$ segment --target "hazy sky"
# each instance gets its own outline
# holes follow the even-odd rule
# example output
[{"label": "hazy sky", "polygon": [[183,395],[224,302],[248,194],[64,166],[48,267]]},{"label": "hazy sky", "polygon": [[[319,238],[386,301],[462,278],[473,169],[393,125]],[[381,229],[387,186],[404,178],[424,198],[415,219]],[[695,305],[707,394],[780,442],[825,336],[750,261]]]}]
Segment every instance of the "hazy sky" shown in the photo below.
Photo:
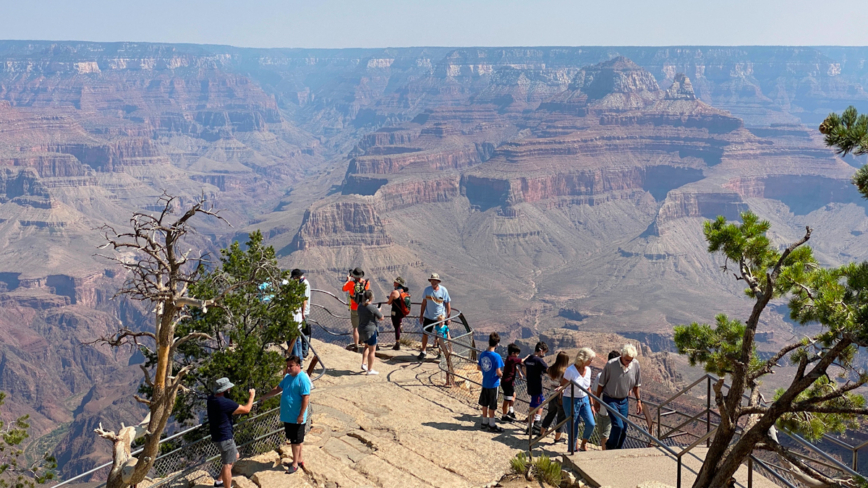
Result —
[{"label": "hazy sky", "polygon": [[1,39],[182,42],[258,47],[373,47],[404,46],[634,45],[868,45],[868,11],[863,0],[595,0],[531,0],[308,0],[0,0],[0,35]]}]

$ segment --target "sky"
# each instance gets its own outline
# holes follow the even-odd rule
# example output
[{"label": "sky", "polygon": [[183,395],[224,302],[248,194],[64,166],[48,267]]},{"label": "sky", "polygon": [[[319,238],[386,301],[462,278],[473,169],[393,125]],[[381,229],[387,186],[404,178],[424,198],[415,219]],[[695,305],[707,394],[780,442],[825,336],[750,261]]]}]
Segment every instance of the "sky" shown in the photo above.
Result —
[{"label": "sky", "polygon": [[612,45],[617,46],[716,45],[868,45],[868,11],[863,0],[598,0],[594,1],[576,0],[307,0],[0,0],[0,39],[114,41],[222,44],[244,47],[293,47],[316,48],[441,46],[555,46]]}]

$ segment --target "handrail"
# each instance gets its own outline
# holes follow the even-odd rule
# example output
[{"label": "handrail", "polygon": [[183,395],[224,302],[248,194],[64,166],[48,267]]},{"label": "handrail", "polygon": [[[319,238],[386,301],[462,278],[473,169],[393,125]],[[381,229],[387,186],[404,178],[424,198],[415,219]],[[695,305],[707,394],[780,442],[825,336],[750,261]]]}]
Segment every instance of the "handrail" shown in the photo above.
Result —
[{"label": "handrail", "polygon": [[[113,461],[110,461],[71,478],[64,480],[57,484],[51,487],[54,488],[65,485],[113,465]],[[178,438],[191,432],[207,426],[207,420],[199,424],[162,439],[158,442],[162,444]],[[249,421],[278,409],[279,407],[255,415],[247,418],[236,424],[241,425]],[[143,448],[139,448],[131,452],[131,457],[143,452]],[[155,459],[160,459],[167,455],[184,448],[182,447],[159,456]],[[256,401],[253,406],[261,405],[261,401]]]},{"label": "handrail", "polygon": [[834,464],[847,473],[853,476],[860,477],[864,476],[860,474],[824,452],[818,449],[809,442],[797,434],[784,431],[783,432],[795,440],[804,447],[808,448],[810,450],[815,451],[824,459]]}]

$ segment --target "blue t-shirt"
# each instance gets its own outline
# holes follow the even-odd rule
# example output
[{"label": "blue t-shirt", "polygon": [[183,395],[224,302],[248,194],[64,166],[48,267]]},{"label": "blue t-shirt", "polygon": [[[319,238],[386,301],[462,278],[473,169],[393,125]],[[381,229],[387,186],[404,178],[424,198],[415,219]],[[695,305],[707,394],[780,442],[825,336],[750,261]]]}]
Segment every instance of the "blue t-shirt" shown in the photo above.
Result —
[{"label": "blue t-shirt", "polygon": [[479,356],[478,363],[482,370],[483,380],[482,384],[483,388],[497,388],[500,384],[500,378],[497,374],[497,370],[504,368],[504,363],[501,357],[498,353],[491,351],[484,351]]},{"label": "blue t-shirt", "polygon": [[430,320],[436,320],[439,315],[446,316],[446,311],[445,304],[450,302],[450,298],[447,289],[441,285],[436,292],[431,285],[426,287],[423,293],[424,300],[426,301],[426,305],[424,317]]},{"label": "blue t-shirt", "polygon": [[227,398],[220,396],[211,395],[207,399],[206,403],[210,433],[213,442],[220,442],[233,439],[233,425],[232,427],[233,413],[239,408],[239,404]]},{"label": "blue t-shirt", "polygon": [[[302,370],[298,375],[294,376],[287,373],[279,385],[282,389],[280,408],[280,418],[281,422],[290,423],[298,423],[297,419],[301,411],[303,396],[311,394],[311,382],[307,374]],[[306,408],[303,423],[306,422],[308,410]]]}]

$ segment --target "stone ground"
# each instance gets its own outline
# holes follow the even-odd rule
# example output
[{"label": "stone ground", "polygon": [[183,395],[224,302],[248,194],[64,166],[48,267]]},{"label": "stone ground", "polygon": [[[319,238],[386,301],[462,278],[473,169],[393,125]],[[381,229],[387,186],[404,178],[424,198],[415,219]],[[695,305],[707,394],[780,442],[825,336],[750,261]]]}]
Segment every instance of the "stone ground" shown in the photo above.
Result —
[{"label": "stone ground", "polygon": [[[376,362],[377,376],[364,375],[360,369],[361,355],[330,344],[314,342],[314,347],[326,362],[327,374],[315,382],[311,400],[314,410],[311,432],[306,436],[303,455],[307,472],[286,475],[277,453],[266,454],[249,461],[240,461],[235,470],[248,475],[239,479],[238,488],[347,487],[478,487],[496,484],[509,470],[509,460],[527,447],[527,437],[518,437],[519,426],[503,425],[508,430],[500,435],[479,430],[480,414],[476,408],[449,395],[440,386],[443,382],[436,363],[411,361],[416,351],[387,352],[393,359]],[[211,485],[211,477],[194,476],[191,485]],[[557,448],[562,451],[566,448],[562,442]]]},{"label": "stone ground", "polygon": [[[311,400],[313,407],[312,430],[306,436],[303,455],[307,471],[288,475],[283,466],[291,462],[287,445],[279,450],[239,462],[235,465],[237,488],[354,487],[481,487],[502,486],[507,488],[548,487],[539,481],[530,482],[510,473],[509,461],[519,452],[526,451],[527,441],[522,424],[501,424],[507,430],[501,435],[479,430],[480,410],[471,402],[458,400],[443,387],[444,380],[436,363],[415,361],[416,351],[406,348],[399,352],[381,350],[386,360],[378,360],[375,367],[381,374],[374,376],[363,375],[360,367],[361,355],[330,344],[314,342],[315,349],[325,359],[327,374],[315,382]],[[603,462],[598,446],[588,445],[590,452],[576,454],[569,459],[598,476],[600,470],[612,473],[635,471],[637,459],[619,459],[632,451],[622,451],[618,460],[624,469],[612,469],[611,461]],[[566,452],[566,442],[555,444],[550,436],[534,448],[534,457],[544,454],[560,459]],[[172,488],[209,488],[214,480],[200,471]],[[648,484],[655,476],[626,480],[627,484],[607,482],[602,486],[656,488],[675,484]],[[675,462],[648,458],[657,472],[664,461],[675,473]]]}]

